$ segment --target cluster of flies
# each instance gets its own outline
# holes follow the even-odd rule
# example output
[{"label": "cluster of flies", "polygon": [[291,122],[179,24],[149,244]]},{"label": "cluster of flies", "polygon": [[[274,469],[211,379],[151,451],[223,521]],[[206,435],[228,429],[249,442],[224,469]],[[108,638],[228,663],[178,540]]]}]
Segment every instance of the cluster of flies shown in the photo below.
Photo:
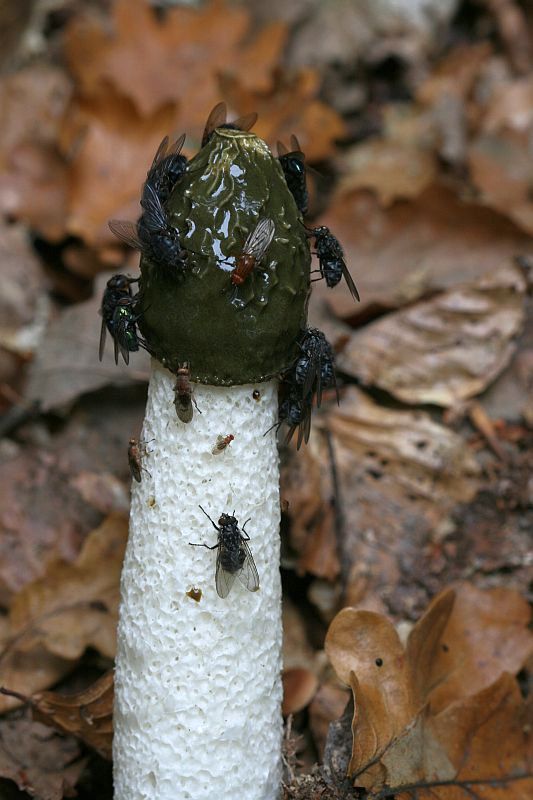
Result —
[{"label": "cluster of flies", "polygon": [[[135,248],[170,276],[184,274],[188,267],[189,252],[182,243],[179,232],[171,223],[165,204],[188,168],[188,159],[181,153],[186,134],[170,144],[167,136],[160,144],[142,189],[141,202],[142,213],[136,223],[114,220],[110,222],[111,231],[125,243]],[[293,364],[283,375],[277,428],[284,422],[288,427],[288,441],[298,429],[297,447],[309,439],[313,397],[320,408],[323,389],[334,388],[338,398],[332,349],[322,332],[314,328],[306,328],[298,341],[299,353]],[[143,348],[150,352],[149,344],[139,335],[137,324],[141,314],[141,297],[131,289],[140,279],[118,274],[106,283],[100,311],[102,318],[99,353],[101,361],[108,331],[113,339],[115,363],[120,355],[129,364],[129,353]],[[217,551],[215,574],[216,591],[221,598],[227,597],[236,578],[251,592],[259,590],[259,576],[249,545],[249,537],[245,529],[247,522],[240,528],[234,515],[223,513],[216,524],[200,505],[200,507],[217,532],[217,543],[211,546],[203,543],[189,544]],[[326,226],[311,228],[304,226],[307,236],[314,240],[319,266],[317,280],[323,279],[328,287],[333,288],[344,278],[354,299],[359,300],[359,294],[346,265],[342,246]],[[261,217],[246,238],[230,276],[230,282],[234,294],[264,258],[275,234],[275,223],[267,217]],[[309,199],[307,187],[305,157],[296,138],[291,136],[291,151],[278,141],[278,159],[288,187],[302,216],[307,215]],[[189,364],[185,362],[178,367],[174,392],[177,417],[186,424],[192,420],[194,399]],[[208,143],[217,127],[248,131],[255,125],[257,114],[251,114],[227,123],[225,103],[219,103],[208,117],[202,140],[202,147]],[[128,457],[131,474],[136,481],[141,482],[146,444],[130,439]],[[232,434],[218,436],[211,453],[216,455],[222,454],[235,438]]]}]

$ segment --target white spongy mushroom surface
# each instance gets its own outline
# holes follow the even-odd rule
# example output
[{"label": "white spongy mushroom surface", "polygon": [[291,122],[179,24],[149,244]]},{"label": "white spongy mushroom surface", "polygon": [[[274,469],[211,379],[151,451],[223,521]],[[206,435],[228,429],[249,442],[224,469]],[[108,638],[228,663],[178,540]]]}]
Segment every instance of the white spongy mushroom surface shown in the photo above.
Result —
[{"label": "white spongy mushroom surface", "polygon": [[[279,796],[281,772],[281,592],[279,568],[279,473],[275,431],[263,436],[277,419],[277,382],[226,388],[195,385],[194,395],[198,408],[187,425],[178,420],[173,403],[174,376],[154,363],[142,436],[147,449],[141,483],[133,486],[129,539],[123,568],[115,677],[114,750],[115,800],[273,800]],[[189,542],[216,544],[218,534],[199,508],[200,503],[216,523],[221,513],[235,513],[240,525],[250,516],[246,529],[261,582],[258,592],[250,592],[237,579],[226,599],[218,597],[215,587],[216,550],[190,546]],[[231,434],[236,438],[223,453],[212,455],[217,436]],[[186,594],[193,588],[203,592],[199,602]],[[258,400],[253,397],[254,389],[261,393]]]}]

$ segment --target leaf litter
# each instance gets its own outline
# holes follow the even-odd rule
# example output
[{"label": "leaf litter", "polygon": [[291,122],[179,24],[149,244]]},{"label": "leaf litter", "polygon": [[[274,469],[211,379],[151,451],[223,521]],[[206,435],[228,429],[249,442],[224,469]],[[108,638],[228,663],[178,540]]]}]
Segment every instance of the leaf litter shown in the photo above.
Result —
[{"label": "leaf litter", "polygon": [[[100,655],[99,673],[111,665],[120,552],[124,544],[127,470],[124,444],[139,424],[148,364],[141,359],[134,372],[96,361],[100,282],[89,299],[94,275],[103,270],[135,271],[137,261],[110,240],[108,217],[135,219],[139,212],[139,189],[161,137],[187,130],[186,155],[197,148],[208,109],[223,99],[235,116],[257,110],[256,132],[271,144],[297,134],[306,155],[336,186],[330,198],[321,183],[322,221],[338,236],[363,299],[356,307],[346,291],[314,284],[311,315],[336,346],[342,404],[338,409],[324,401],[306,451],[284,453],[283,573],[285,593],[286,710],[295,713],[286,741],[289,767],[285,798],[362,797],[353,779],[377,797],[517,798],[525,796],[523,729],[526,711],[514,675],[526,686],[528,638],[524,636],[531,556],[530,304],[526,301],[532,226],[528,154],[532,122],[528,12],[516,3],[440,4],[435,17],[381,15],[388,4],[351,10],[341,3],[326,11],[306,2],[281,20],[275,9],[211,2],[198,9],[176,7],[154,10],[150,3],[118,1],[110,8],[58,2],[58,10],[42,12],[38,59],[24,51],[14,70],[1,75],[0,206],[6,218],[2,231],[7,276],[0,360],[0,404],[8,411],[0,453],[3,479],[0,617],[0,683],[26,697],[36,715],[104,755],[110,755],[112,686],[110,675],[92,685],[86,671],[91,651]],[[18,708],[0,720],[0,726],[18,726],[12,740],[29,746],[25,766],[6,755],[5,782],[41,797],[72,796],[79,771],[78,746],[49,729],[53,777],[44,774],[30,722]],[[325,628],[339,613],[370,615],[363,646],[351,660],[349,641],[344,656],[356,674],[344,686],[324,659]],[[104,583],[89,578],[108,552],[95,527],[117,544]],[[372,723],[385,745],[375,761],[367,764],[364,745],[372,740]],[[352,740],[353,707],[340,716],[348,694],[357,695],[358,736]],[[445,591],[413,627],[430,600],[451,584],[456,597]],[[389,646],[384,658],[375,636],[380,630]],[[4,710],[18,702],[4,696]],[[399,626],[397,636],[384,614]]]}]

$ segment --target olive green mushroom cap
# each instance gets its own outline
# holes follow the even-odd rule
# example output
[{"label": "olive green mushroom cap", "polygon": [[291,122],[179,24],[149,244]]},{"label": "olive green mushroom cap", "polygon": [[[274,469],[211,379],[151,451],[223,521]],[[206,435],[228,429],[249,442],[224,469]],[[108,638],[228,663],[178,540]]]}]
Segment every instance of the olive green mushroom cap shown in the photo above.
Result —
[{"label": "olive green mushroom cap", "polygon": [[[143,257],[141,263],[142,315],[138,324],[154,356],[170,370],[176,371],[180,363],[189,362],[192,380],[213,385],[232,385],[264,381],[286,369],[296,356],[298,334],[305,325],[310,284],[310,248],[302,219],[285,181],[281,167],[264,142],[254,134],[228,129],[217,129],[208,143],[189,163],[187,172],[175,187],[167,205],[171,223],[179,230],[182,243],[188,253],[186,269],[182,270],[155,263]],[[248,237],[262,218],[274,222],[274,237],[241,286],[234,286],[231,277]]]}]

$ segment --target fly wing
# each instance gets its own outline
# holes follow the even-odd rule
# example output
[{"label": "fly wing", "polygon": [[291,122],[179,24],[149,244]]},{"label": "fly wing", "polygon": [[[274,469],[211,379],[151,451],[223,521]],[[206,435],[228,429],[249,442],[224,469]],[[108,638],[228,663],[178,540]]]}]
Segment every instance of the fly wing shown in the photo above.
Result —
[{"label": "fly wing", "polygon": [[252,113],[242,116],[233,121],[232,124],[238,129],[242,131],[249,131],[255,124],[258,118],[258,114],[256,112],[252,112]]},{"label": "fly wing", "polygon": [[297,449],[299,450],[303,441],[307,444],[309,439],[311,427],[311,408],[309,407],[302,421],[298,427],[298,432]]},{"label": "fly wing", "polygon": [[169,137],[165,136],[161,142],[157,150],[152,163],[148,175],[156,165],[165,157],[167,153],[167,149],[169,141]]},{"label": "fly wing", "polygon": [[219,546],[217,554],[216,565],[215,582],[217,593],[221,598],[227,597],[234,583],[237,573],[230,573],[222,567],[221,560],[221,547]]},{"label": "fly wing", "polygon": [[142,195],[141,204],[144,210],[144,219],[146,227],[151,231],[160,230],[165,229],[167,222],[166,215],[159,197],[153,186],[149,184],[145,184]]},{"label": "fly wing", "polygon": [[118,364],[118,358],[119,350],[127,366],[129,363],[129,350],[126,343],[127,322],[124,317],[120,317],[116,320],[114,320],[114,347],[115,363]]},{"label": "fly wing", "polygon": [[106,337],[107,329],[107,325],[105,319],[102,319],[102,323],[101,328],[99,346],[99,359],[101,362],[103,357],[105,346]]},{"label": "fly wing", "polygon": [[360,301],[360,296],[354,281],[343,258],[342,263],[342,272],[349,289],[352,296],[355,300]]},{"label": "fly wing", "polygon": [[208,117],[204,130],[201,143],[202,147],[206,144],[214,130],[222,125],[226,123],[227,113],[227,108],[225,102],[220,102],[213,108]]},{"label": "fly wing", "polygon": [[289,151],[287,147],[279,140],[277,142],[277,146],[278,158],[289,154]]},{"label": "fly wing", "polygon": [[258,590],[260,585],[258,572],[250,549],[246,541],[242,538],[241,542],[241,546],[245,553],[245,559],[241,568],[238,573],[239,580],[249,591],[254,592]]},{"label": "fly wing", "polygon": [[141,243],[138,236],[136,224],[130,221],[110,220],[108,223],[109,228],[115,236],[128,245],[136,249],[141,249]]},{"label": "fly wing", "polygon": [[318,380],[320,380],[320,367],[318,354],[316,348],[313,348],[309,356],[309,363],[302,390],[304,398],[306,398],[312,393],[315,380],[318,374]]},{"label": "fly wing", "polygon": [[275,230],[275,224],[270,218],[261,218],[254,229],[247,238],[243,250],[244,254],[254,256],[257,263],[261,260],[265,254],[274,236]]}]

